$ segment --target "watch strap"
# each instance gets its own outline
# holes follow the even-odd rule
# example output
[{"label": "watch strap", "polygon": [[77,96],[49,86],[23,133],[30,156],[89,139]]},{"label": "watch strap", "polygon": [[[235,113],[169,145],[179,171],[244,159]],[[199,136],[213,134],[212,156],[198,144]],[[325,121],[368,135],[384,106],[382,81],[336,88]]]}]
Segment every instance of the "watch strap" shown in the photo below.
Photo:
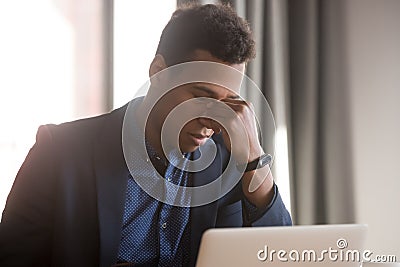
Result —
[{"label": "watch strap", "polygon": [[242,164],[237,166],[238,170],[241,171],[244,169],[244,172],[252,171],[263,167],[271,163],[272,159],[272,156],[269,154],[264,154],[254,160],[246,164]]}]

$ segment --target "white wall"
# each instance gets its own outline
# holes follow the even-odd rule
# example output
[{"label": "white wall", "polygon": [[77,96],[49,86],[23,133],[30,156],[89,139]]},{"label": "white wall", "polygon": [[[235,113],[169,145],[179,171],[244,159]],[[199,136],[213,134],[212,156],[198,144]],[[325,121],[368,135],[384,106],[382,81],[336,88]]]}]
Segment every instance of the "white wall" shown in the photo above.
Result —
[{"label": "white wall", "polygon": [[400,1],[394,0],[353,0],[345,1],[347,26],[347,48],[349,76],[350,104],[352,127],[352,141],[355,184],[355,194],[356,218],[357,222],[369,224],[369,234],[367,248],[373,250],[377,254],[393,254],[400,261],[400,190],[400,26]]}]

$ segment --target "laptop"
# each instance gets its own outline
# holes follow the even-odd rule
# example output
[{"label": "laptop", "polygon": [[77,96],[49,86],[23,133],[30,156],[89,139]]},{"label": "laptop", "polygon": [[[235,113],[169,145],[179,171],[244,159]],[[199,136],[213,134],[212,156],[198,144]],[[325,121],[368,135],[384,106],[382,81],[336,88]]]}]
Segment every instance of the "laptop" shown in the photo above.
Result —
[{"label": "laptop", "polygon": [[337,225],[318,225],[308,226],[264,227],[230,228],[209,229],[202,236],[196,267],[231,266],[229,267],[260,266],[336,266],[359,267],[362,260],[365,240],[366,238],[367,226],[359,224],[341,224]]}]

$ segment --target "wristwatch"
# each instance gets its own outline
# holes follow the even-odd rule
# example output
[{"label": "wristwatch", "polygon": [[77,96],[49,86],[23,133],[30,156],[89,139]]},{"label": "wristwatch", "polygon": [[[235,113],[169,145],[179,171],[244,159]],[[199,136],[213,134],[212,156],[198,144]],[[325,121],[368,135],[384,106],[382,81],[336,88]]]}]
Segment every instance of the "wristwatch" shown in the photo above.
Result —
[{"label": "wristwatch", "polygon": [[272,160],[272,156],[269,154],[264,154],[254,160],[246,164],[243,164],[237,165],[238,170],[241,171],[244,169],[244,172],[246,172],[258,169],[263,167],[270,163]]}]

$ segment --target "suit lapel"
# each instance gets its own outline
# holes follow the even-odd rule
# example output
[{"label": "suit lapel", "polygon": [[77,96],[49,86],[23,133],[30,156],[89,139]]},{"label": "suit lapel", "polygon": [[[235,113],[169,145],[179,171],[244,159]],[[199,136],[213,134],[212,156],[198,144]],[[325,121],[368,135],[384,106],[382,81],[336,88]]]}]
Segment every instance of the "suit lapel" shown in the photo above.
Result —
[{"label": "suit lapel", "polygon": [[[99,137],[95,140],[94,157],[96,179],[100,242],[100,266],[110,266],[115,263],[119,246],[125,203],[127,183],[129,175],[129,171],[126,165],[122,149],[122,124],[126,109],[126,106],[121,108],[104,117],[103,127],[101,127]],[[191,208],[191,256],[190,260],[191,266],[195,265],[201,237],[205,230],[215,227],[218,205],[218,200],[211,203],[201,206]],[[221,151],[219,148],[215,159],[209,167],[197,173],[194,173],[192,177],[192,186],[199,186],[207,184],[215,180],[221,174],[222,168]],[[201,154],[198,150],[194,152],[194,158],[198,158]]]},{"label": "suit lapel", "polygon": [[125,107],[113,112],[104,118],[103,125],[100,130],[100,134],[97,140],[95,140],[95,168],[97,192],[98,213],[100,237],[100,266],[110,266],[115,263],[118,251],[124,211],[127,182],[129,174],[123,155],[121,138],[123,117],[125,113]]},{"label": "suit lapel", "polygon": [[[218,206],[218,200],[206,205],[191,208],[191,245],[190,247],[191,251],[190,266],[194,266],[196,261],[201,237],[204,231],[210,228],[214,228],[216,223],[216,218]],[[217,153],[216,158],[210,166],[204,170],[193,174],[192,186],[199,186],[207,184],[215,180],[217,174],[221,174],[221,158],[219,153]],[[194,152],[194,159],[198,158],[200,155],[199,149]]]}]

